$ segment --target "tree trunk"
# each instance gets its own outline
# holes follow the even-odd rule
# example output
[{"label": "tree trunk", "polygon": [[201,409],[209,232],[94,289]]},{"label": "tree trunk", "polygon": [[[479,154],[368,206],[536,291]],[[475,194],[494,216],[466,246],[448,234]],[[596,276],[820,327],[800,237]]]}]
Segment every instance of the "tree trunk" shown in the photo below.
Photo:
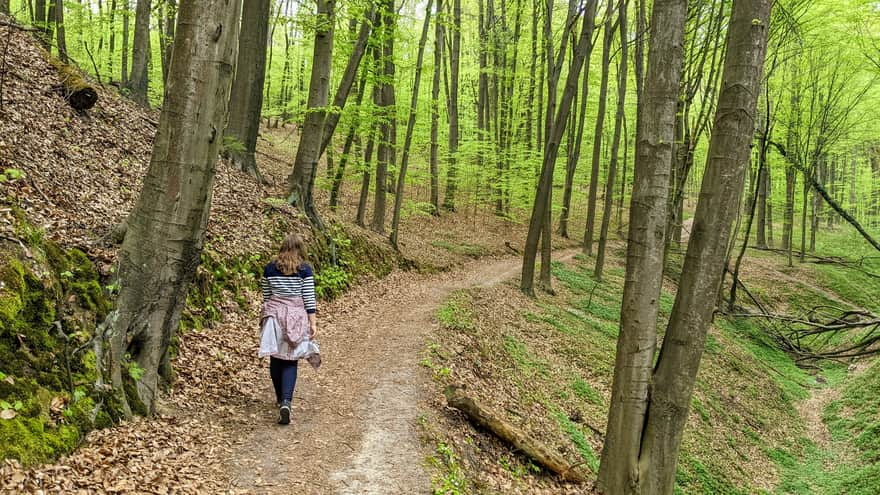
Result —
[{"label": "tree trunk", "polygon": [[385,232],[386,202],[388,187],[389,167],[393,167],[396,162],[396,121],[394,84],[395,68],[393,50],[396,25],[394,6],[394,0],[383,0],[379,7],[379,15],[381,19],[378,24],[382,46],[382,50],[376,50],[377,55],[381,53],[381,58],[377,60],[377,70],[381,71],[375,94],[378,98],[375,101],[379,114],[379,137],[377,152],[373,214],[371,224],[371,229],[380,234]]},{"label": "tree trunk", "polygon": [[593,253],[593,242],[596,212],[600,162],[607,94],[609,79],[610,51],[613,38],[613,19],[614,5],[613,1],[608,1],[605,20],[602,55],[602,73],[599,92],[599,100],[593,140],[592,164],[588,200],[587,218],[584,237],[583,252],[590,257]]},{"label": "tree trunk", "polygon": [[319,154],[319,158],[327,148],[334,134],[343,110],[354,83],[360,65],[364,55],[371,30],[371,26],[374,21],[374,9],[370,9],[358,30],[358,36],[334,97],[332,105],[333,111],[326,115]]},{"label": "tree trunk", "polygon": [[317,0],[317,15],[308,101],[308,106],[292,173],[288,178],[289,188],[288,202],[302,210],[316,228],[323,229],[323,224],[314,206],[313,193],[314,178],[316,174],[325,116],[329,95],[329,85],[332,60],[334,16],[335,0]]},{"label": "tree trunk", "polygon": [[769,173],[767,155],[772,130],[771,125],[771,108],[769,87],[765,87],[764,109],[758,153],[759,161],[759,168],[757,192],[757,219],[756,246],[759,248],[767,248],[766,234],[767,230],[766,226],[769,185]]},{"label": "tree trunk", "polygon": [[[105,320],[102,331],[106,345],[94,347],[100,350],[97,357],[127,411],[142,414],[153,413],[160,384],[160,365],[166,358],[189,288],[200,262],[210,207],[216,160],[222,141],[216,130],[225,128],[237,44],[238,22],[241,4],[239,0],[187,0],[180,7],[178,32],[169,79],[168,98],[161,113],[150,164],[140,195],[127,221],[127,232],[119,254],[118,284],[120,289],[116,307]],[[140,369],[136,379],[134,369]]]},{"label": "tree trunk", "polygon": [[[539,0],[532,0],[533,9],[531,23],[531,51],[527,98],[526,99],[525,133],[526,147],[530,152],[533,148],[533,125],[534,120],[533,113],[535,90],[536,84],[542,84],[536,77],[537,63],[538,53],[537,49],[538,43],[538,33],[537,28],[540,9],[538,8]],[[532,158],[529,154],[528,159]]]},{"label": "tree trunk", "polygon": [[431,133],[430,162],[430,199],[433,215],[439,215],[439,170],[438,165],[439,143],[439,104],[440,80],[444,41],[444,23],[440,21],[443,10],[443,0],[437,0],[434,48],[434,70],[432,84]]},{"label": "tree trunk", "polygon": [[9,15],[11,14],[10,9],[10,4],[9,0],[0,0],[0,13],[4,14]]},{"label": "tree trunk", "polygon": [[[175,33],[175,26],[177,6],[177,0],[166,0],[165,3],[164,34],[161,38],[164,40],[163,59],[164,59],[163,66],[166,70],[163,70],[163,83],[167,83],[167,68],[170,64],[173,48]],[[263,54],[263,64],[265,64],[265,54]],[[267,0],[258,0],[259,3]],[[247,5],[249,5],[253,2],[248,2]],[[229,113],[232,114],[232,108]],[[240,36],[243,32],[242,29]],[[265,22],[268,24],[268,20]]]},{"label": "tree trunk", "polygon": [[[355,142],[359,123],[359,119],[356,113],[355,118],[350,127],[344,144],[342,157],[334,175],[331,188],[330,205],[331,210],[335,211],[337,207],[340,190],[343,182],[347,161],[351,159],[350,157],[359,155],[359,150],[353,155],[351,154],[352,146]],[[359,86],[356,90],[356,107],[361,106],[366,87],[367,73],[367,68],[361,70]]]},{"label": "tree trunk", "polygon": [[655,369],[639,459],[639,479],[642,494],[673,494],[678,454],[707,333],[715,308],[715,300],[721,281],[732,225],[742,194],[744,173],[749,164],[750,144],[753,138],[757,98],[762,80],[770,17],[771,0],[734,0],[728,34],[728,46],[707,162],[692,232],[676,299]]},{"label": "tree trunk", "polygon": [[643,92],[651,98],[643,98],[642,107],[638,112],[633,187],[631,193],[625,282],[608,424],[597,483],[598,489],[610,494],[633,493],[632,487],[637,487],[640,477],[639,455],[657,339],[656,328],[659,298],[662,281],[672,148],[676,102],[679,96],[687,0],[654,0],[647,69]]},{"label": "tree trunk", "polygon": [[614,186],[616,175],[622,123],[625,112],[625,103],[627,80],[627,33],[627,5],[626,0],[619,0],[619,16],[618,21],[620,32],[621,49],[620,56],[620,62],[618,70],[618,92],[617,111],[615,120],[614,133],[612,138],[611,155],[605,193],[603,215],[602,220],[594,274],[597,281],[602,279],[609,226],[613,208]]},{"label": "tree trunk", "polygon": [[130,26],[130,0],[122,0],[122,30],[121,79],[122,87],[128,87],[129,83],[129,66],[128,62],[129,52]]},{"label": "tree trunk", "polygon": [[[552,233],[548,221],[550,205],[549,201],[552,187],[553,171],[559,148],[569,116],[573,98],[577,88],[577,84],[590,42],[593,25],[589,20],[595,17],[595,2],[590,2],[584,15],[585,19],[573,57],[572,70],[568,73],[562,99],[555,117],[553,126],[544,148],[544,156],[538,186],[531,214],[524,255],[520,290],[529,295],[534,296],[534,271],[539,239],[542,235],[549,237]],[[565,29],[570,31],[575,23],[571,13]],[[564,32],[560,50],[565,51],[567,35]],[[577,0],[572,0],[569,5],[569,12],[573,13]]]},{"label": "tree trunk", "polygon": [[[574,176],[576,171],[576,166],[580,159],[580,154],[584,131],[588,96],[590,66],[589,62],[592,52],[592,42],[589,47],[586,57],[587,62],[583,70],[582,89],[580,99],[580,107],[577,113],[577,123],[576,134],[573,129],[571,134],[575,136],[573,140],[569,142],[569,147],[566,166],[566,174],[563,192],[563,199],[559,222],[559,234],[565,238],[569,238],[568,228]],[[595,23],[595,18],[591,22]],[[591,12],[595,12],[594,8]]]},{"label": "tree trunk", "polygon": [[38,37],[44,49],[49,50],[51,45],[50,25],[47,13],[47,0],[36,0],[35,5],[35,26],[43,33]]},{"label": "tree trunk", "polygon": [[404,193],[409,154],[417,114],[421,72],[424,55],[424,51],[427,40],[431,15],[432,0],[428,0],[425,10],[425,18],[419,44],[408,120],[397,184],[392,219],[392,231],[390,237],[391,244],[398,250],[398,244],[400,216]]},{"label": "tree trunk", "polygon": [[56,0],[53,5],[55,17],[54,18],[56,37],[56,46],[59,58],[65,64],[69,63],[67,50],[64,17],[64,5],[62,0]]},{"label": "tree trunk", "polygon": [[447,185],[443,205],[444,209],[455,212],[455,198],[457,187],[457,158],[459,139],[458,101],[459,85],[459,62],[461,50],[461,0],[453,0],[453,23],[452,44],[449,56],[450,76],[448,107],[449,137],[448,154]]},{"label": "tree trunk", "polygon": [[228,156],[236,168],[249,174],[261,182],[264,181],[257,166],[255,155],[259,128],[266,68],[267,41],[271,8],[271,0],[252,0],[245,3],[243,9],[236,70],[232,91],[229,122],[224,135],[227,140],[235,140],[234,146],[227,146]]},{"label": "tree trunk", "polygon": [[[362,182],[355,222],[358,226],[365,227],[365,222],[366,210],[369,193],[369,188],[371,180],[371,174],[373,153],[375,144],[375,129],[370,128],[369,136],[365,151],[362,174]],[[375,92],[375,87],[373,91]]]},{"label": "tree trunk", "polygon": [[133,40],[132,63],[128,86],[131,92],[132,99],[143,106],[149,106],[148,96],[150,49],[150,30],[151,0],[137,0],[136,7],[134,36]]},{"label": "tree trunk", "polygon": [[[816,251],[816,238],[820,223],[819,223],[822,207],[822,199],[818,191],[814,189],[811,208],[810,243],[809,249],[811,253]],[[827,163],[827,158],[823,155],[816,164],[817,181],[825,188],[825,179]]]},{"label": "tree trunk", "polygon": [[112,78],[116,48],[116,28],[115,19],[117,7],[117,0],[111,0],[109,8],[109,32],[108,55],[107,59],[108,69],[110,80]]}]

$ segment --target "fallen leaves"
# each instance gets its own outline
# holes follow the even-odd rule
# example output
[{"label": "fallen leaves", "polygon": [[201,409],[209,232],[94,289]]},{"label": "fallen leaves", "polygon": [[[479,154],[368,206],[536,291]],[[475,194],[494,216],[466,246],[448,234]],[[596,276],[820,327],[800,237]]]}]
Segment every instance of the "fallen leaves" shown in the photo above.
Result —
[{"label": "fallen leaves", "polygon": [[11,409],[5,409],[1,411],[0,412],[0,419],[6,420],[10,420],[16,417],[18,414],[15,410]]}]

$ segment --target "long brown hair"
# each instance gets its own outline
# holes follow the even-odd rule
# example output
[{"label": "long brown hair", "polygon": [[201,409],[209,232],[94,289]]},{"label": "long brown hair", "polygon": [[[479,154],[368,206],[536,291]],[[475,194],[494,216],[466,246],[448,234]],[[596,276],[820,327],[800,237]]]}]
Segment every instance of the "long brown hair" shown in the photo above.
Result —
[{"label": "long brown hair", "polygon": [[298,234],[294,233],[286,236],[280,247],[279,253],[275,260],[276,267],[285,275],[292,275],[304,264],[307,257],[307,253],[304,238]]}]

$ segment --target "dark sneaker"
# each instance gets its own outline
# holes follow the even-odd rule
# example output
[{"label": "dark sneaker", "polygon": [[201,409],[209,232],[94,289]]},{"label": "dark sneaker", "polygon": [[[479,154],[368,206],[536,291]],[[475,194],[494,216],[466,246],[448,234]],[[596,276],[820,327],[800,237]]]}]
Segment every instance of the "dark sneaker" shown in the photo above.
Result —
[{"label": "dark sneaker", "polygon": [[286,425],[290,423],[290,404],[288,401],[284,401],[281,405],[280,410],[280,417],[277,424]]}]

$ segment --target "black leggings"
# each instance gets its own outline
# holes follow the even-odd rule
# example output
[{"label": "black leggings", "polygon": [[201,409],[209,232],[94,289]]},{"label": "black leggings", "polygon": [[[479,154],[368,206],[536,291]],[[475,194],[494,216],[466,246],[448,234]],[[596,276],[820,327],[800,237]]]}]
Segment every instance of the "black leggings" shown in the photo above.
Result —
[{"label": "black leggings", "polygon": [[298,361],[285,360],[272,357],[270,359],[270,374],[275,391],[277,402],[291,402],[297,378]]}]

